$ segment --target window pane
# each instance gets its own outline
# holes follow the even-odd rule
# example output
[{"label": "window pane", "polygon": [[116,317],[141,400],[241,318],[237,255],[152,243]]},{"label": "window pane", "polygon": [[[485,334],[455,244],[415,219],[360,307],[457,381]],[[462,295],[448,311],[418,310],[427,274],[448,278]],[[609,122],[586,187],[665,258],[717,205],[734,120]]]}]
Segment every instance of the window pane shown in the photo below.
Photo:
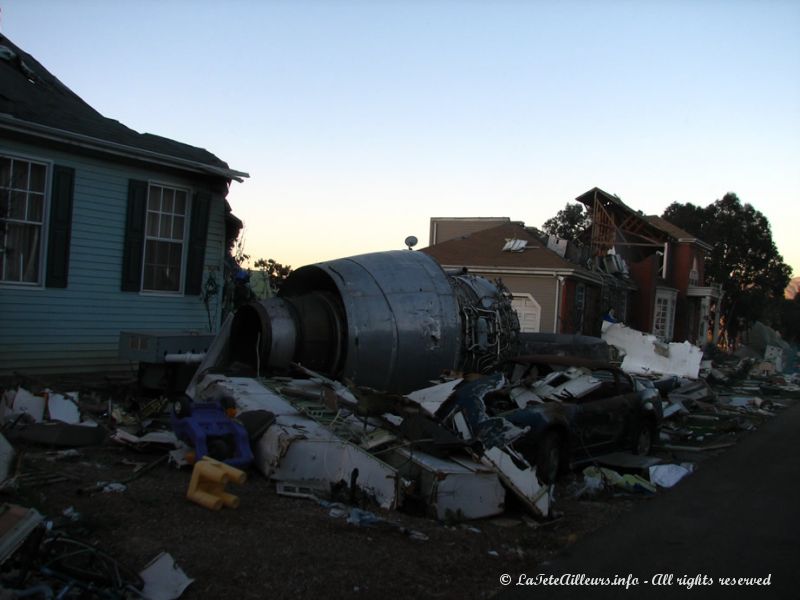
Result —
[{"label": "window pane", "polygon": [[10,209],[10,192],[4,189],[0,188],[0,219],[8,218]]},{"label": "window pane", "polygon": [[36,164],[31,164],[30,185],[30,190],[35,192],[44,193],[45,189],[46,170],[44,165]]},{"label": "window pane", "polygon": [[185,215],[186,209],[186,191],[176,190],[175,197],[175,206],[174,213],[181,215]]},{"label": "window pane", "polygon": [[173,217],[162,213],[160,224],[159,233],[159,237],[169,239],[171,236],[172,227],[172,223]]},{"label": "window pane", "polygon": [[156,211],[160,210],[161,197],[161,193],[162,189],[157,186],[150,186],[148,194],[148,210]]},{"label": "window pane", "polygon": [[154,265],[145,264],[144,268],[143,287],[144,290],[155,290],[155,272],[156,270]]},{"label": "window pane", "polygon": [[182,217],[174,217],[173,221],[172,238],[176,240],[183,240],[184,218]]},{"label": "window pane", "polygon": [[162,206],[162,212],[172,213],[174,205],[174,189],[165,188],[163,191]]},{"label": "window pane", "polygon": [[167,242],[152,240],[146,242],[143,286],[145,290],[154,291],[180,291],[180,278],[182,247],[180,243]]},{"label": "window pane", "polygon": [[6,231],[3,242],[2,264],[2,281],[37,283],[39,276],[39,245],[41,226],[8,223],[4,226]]},{"label": "window pane", "polygon": [[11,187],[24,190],[28,188],[29,163],[25,161],[14,160],[12,166],[12,178]]},{"label": "window pane", "polygon": [[28,209],[27,220],[30,221],[43,222],[43,214],[44,196],[41,194],[30,193],[28,199]]},{"label": "window pane", "polygon": [[4,158],[0,158],[0,187],[9,187],[10,183],[11,159],[2,157]]},{"label": "window pane", "polygon": [[147,215],[146,234],[148,236],[158,236],[159,220],[159,213],[155,212],[148,211]]},{"label": "window pane", "polygon": [[10,198],[10,206],[8,218],[15,219],[24,220],[26,215],[26,192],[20,192],[12,191]]}]

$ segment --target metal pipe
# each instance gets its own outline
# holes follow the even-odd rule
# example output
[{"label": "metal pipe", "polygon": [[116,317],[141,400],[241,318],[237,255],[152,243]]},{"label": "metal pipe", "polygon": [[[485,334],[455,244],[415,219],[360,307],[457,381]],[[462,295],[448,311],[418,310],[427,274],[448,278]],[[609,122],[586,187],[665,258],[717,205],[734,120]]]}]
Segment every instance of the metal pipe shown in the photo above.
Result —
[{"label": "metal pipe", "polygon": [[169,363],[183,363],[190,364],[202,362],[206,355],[205,353],[192,353],[188,352],[186,353],[169,353],[164,355],[164,362]]}]

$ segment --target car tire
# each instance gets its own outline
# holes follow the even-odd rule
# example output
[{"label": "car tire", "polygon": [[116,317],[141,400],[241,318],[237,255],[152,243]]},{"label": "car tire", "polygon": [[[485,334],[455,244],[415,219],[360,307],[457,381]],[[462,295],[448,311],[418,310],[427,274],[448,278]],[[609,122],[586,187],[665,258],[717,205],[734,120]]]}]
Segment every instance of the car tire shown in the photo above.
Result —
[{"label": "car tire", "polygon": [[545,434],[538,446],[536,466],[537,468],[537,476],[541,483],[547,485],[555,483],[561,470],[562,460],[562,448],[561,437],[556,431],[550,431]]},{"label": "car tire", "polygon": [[654,429],[646,422],[638,426],[634,433],[632,450],[634,454],[644,456],[649,455],[652,450],[654,439]]}]

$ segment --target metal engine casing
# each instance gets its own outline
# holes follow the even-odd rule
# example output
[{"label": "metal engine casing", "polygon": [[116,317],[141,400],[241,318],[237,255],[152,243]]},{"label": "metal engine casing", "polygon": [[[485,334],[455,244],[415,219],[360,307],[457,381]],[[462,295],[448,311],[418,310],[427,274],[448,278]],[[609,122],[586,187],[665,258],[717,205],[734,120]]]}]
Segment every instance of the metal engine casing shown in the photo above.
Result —
[{"label": "metal engine casing", "polygon": [[254,366],[262,372],[284,368],[295,362],[333,377],[348,379],[357,384],[385,391],[403,393],[423,387],[446,370],[489,372],[515,352],[519,325],[508,294],[502,285],[474,275],[445,273],[436,261],[424,253],[405,250],[366,254],[309,265],[296,270],[285,280],[278,297],[241,307],[234,317],[231,333],[231,358]]}]

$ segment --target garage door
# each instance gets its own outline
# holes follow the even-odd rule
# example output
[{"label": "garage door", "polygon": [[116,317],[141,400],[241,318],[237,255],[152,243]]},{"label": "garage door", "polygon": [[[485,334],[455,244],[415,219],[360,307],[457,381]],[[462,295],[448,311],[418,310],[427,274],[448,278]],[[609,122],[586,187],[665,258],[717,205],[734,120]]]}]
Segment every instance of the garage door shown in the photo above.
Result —
[{"label": "garage door", "polygon": [[513,294],[512,305],[517,313],[520,324],[520,328],[521,332],[540,332],[541,307],[531,295],[525,294]]}]

